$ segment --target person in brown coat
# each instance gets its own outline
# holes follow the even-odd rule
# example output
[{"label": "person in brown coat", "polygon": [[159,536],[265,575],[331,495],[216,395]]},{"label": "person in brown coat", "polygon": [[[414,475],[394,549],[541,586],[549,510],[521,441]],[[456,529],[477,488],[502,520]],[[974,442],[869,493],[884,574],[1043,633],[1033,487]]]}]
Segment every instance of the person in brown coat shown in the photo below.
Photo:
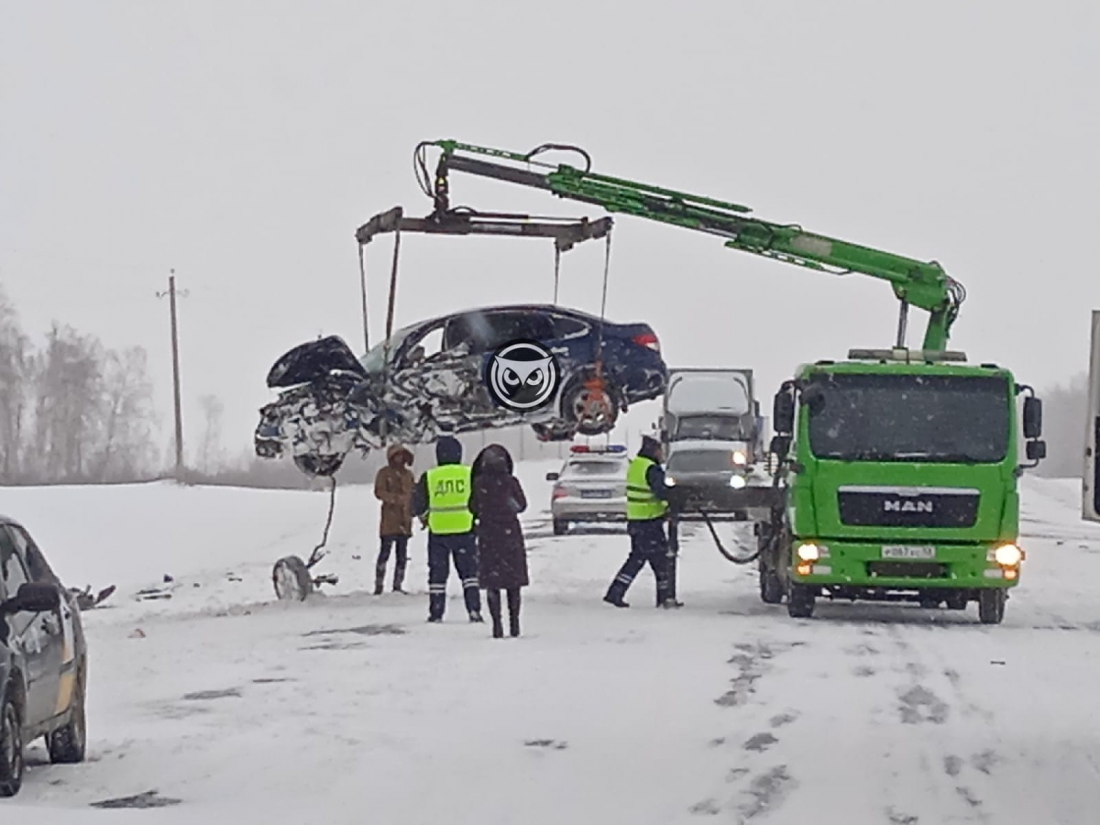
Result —
[{"label": "person in brown coat", "polygon": [[475,517],[480,586],[486,590],[486,597],[492,620],[493,638],[503,638],[500,590],[506,591],[510,623],[510,636],[520,636],[520,590],[529,584],[525,542],[517,515],[526,509],[527,503],[522,487],[513,474],[514,468],[512,457],[502,445],[492,444],[483,449],[473,464],[470,508]]},{"label": "person in brown coat", "polygon": [[390,445],[387,451],[387,465],[379,469],[375,479],[374,494],[382,502],[380,518],[380,550],[376,561],[375,595],[382,594],[391,547],[397,546],[393,585],[394,592],[404,592],[403,583],[407,562],[407,544],[412,532],[412,512],[411,501],[415,479],[410,468],[413,462],[413,454],[401,444]]}]

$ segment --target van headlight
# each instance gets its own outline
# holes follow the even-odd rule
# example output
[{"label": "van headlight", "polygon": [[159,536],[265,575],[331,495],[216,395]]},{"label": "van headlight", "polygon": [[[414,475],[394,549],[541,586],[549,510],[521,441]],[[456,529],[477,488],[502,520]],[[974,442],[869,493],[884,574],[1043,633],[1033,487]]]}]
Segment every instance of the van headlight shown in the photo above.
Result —
[{"label": "van headlight", "polygon": [[747,483],[745,477],[741,475],[735,474],[730,477],[729,486],[733,489],[743,489]]},{"label": "van headlight", "polygon": [[745,452],[740,450],[734,450],[732,453],[732,461],[735,466],[745,466],[747,463],[747,456]]}]

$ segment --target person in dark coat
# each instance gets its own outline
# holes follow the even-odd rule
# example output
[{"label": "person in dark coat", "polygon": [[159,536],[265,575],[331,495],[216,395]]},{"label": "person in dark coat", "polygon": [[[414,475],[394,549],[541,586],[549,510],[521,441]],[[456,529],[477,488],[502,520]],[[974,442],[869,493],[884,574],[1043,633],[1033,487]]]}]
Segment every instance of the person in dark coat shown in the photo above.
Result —
[{"label": "person in dark coat", "polygon": [[486,598],[491,616],[493,638],[503,638],[501,602],[501,589],[506,593],[510,624],[510,637],[520,636],[521,588],[529,585],[529,579],[524,539],[518,516],[528,507],[524,492],[514,473],[513,459],[505,447],[493,443],[482,450],[473,464],[473,490],[470,503],[476,522],[480,586],[486,590]]}]

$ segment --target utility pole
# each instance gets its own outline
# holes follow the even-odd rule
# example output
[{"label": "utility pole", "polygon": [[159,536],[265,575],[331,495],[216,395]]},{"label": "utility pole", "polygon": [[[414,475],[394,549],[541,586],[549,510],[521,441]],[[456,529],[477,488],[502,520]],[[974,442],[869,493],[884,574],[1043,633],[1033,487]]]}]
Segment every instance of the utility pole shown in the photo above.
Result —
[{"label": "utility pole", "polygon": [[170,269],[169,286],[167,292],[158,292],[157,297],[169,296],[171,324],[171,337],[173,368],[174,407],[175,427],[175,479],[182,482],[184,469],[183,452],[183,440],[178,339],[177,309],[176,298],[178,294],[184,297],[188,294],[186,290],[177,293],[175,285],[175,269]]}]

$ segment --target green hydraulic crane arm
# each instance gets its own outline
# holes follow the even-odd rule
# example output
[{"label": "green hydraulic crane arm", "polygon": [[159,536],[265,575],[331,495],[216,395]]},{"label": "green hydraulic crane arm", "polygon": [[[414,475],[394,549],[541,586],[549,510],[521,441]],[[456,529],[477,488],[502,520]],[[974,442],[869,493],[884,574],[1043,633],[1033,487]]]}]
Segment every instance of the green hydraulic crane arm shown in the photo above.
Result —
[{"label": "green hydraulic crane arm", "polygon": [[[414,159],[422,189],[434,200],[436,213],[443,214],[450,210],[448,171],[458,171],[542,189],[561,197],[601,206],[609,212],[628,214],[726,238],[725,246],[776,260],[834,274],[860,273],[890,282],[901,305],[897,346],[904,346],[908,306],[915,306],[930,312],[922,349],[933,351],[946,349],[950,331],[965,295],[965,289],[935,262],[926,262],[809,232],[797,225],[773,223],[750,216],[750,207],[592,172],[589,154],[574,146],[546,144],[523,154],[446,140],[418,144]],[[585,169],[563,164],[553,165],[534,160],[536,155],[553,150],[576,152],[585,159]],[[442,152],[433,178],[427,169],[426,148],[435,146]]]}]

